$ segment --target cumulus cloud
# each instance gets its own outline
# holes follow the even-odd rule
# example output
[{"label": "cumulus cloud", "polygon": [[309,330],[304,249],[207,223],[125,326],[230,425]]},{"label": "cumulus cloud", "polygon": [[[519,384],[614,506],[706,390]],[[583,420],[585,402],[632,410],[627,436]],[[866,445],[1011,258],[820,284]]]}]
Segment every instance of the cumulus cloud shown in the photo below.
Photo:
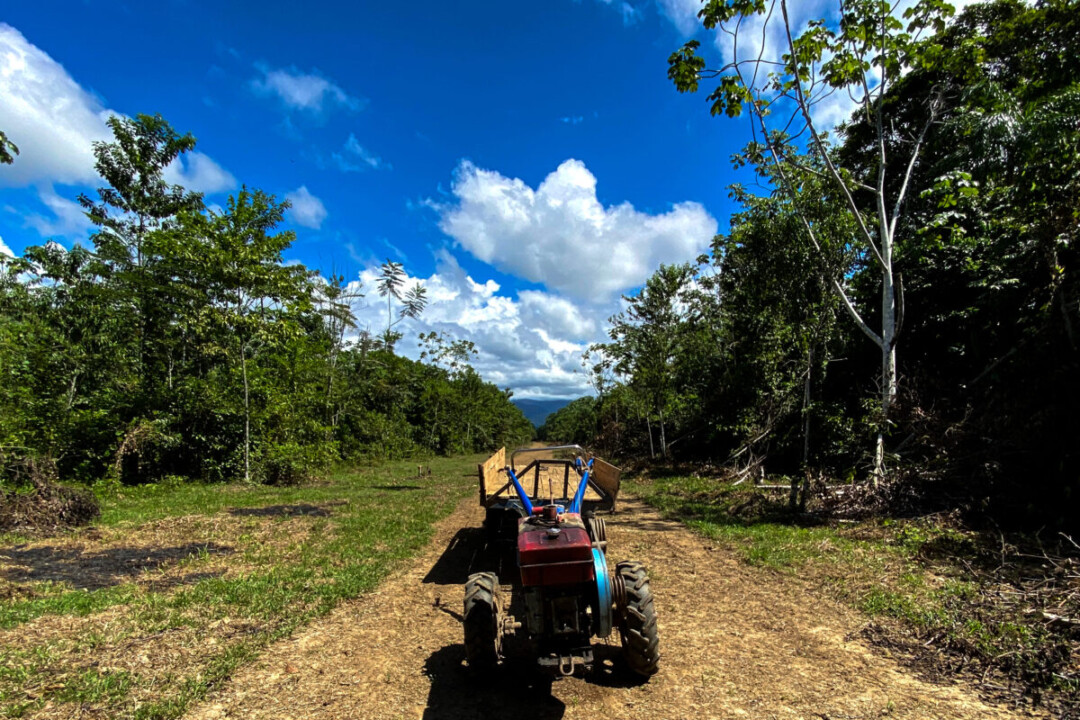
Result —
[{"label": "cumulus cloud", "polygon": [[[399,343],[397,350],[415,359],[420,351],[415,340],[417,333],[433,331],[446,333],[454,338],[474,341],[480,352],[473,364],[484,378],[502,387],[509,387],[519,396],[548,397],[577,397],[590,391],[587,380],[580,370],[581,354],[590,343],[601,339],[601,319],[615,311],[615,304],[601,306],[577,305],[568,299],[554,294],[536,291],[520,292],[516,299],[505,293],[498,283],[490,279],[480,282],[468,275],[449,252],[439,251],[436,271],[427,278],[407,277],[406,287],[421,281],[427,289],[429,306],[418,321],[407,321],[406,337]],[[378,336],[386,325],[386,306],[374,292],[379,269],[373,264],[361,272],[359,281],[352,284],[352,289],[362,289],[368,296],[353,307],[360,327]]]},{"label": "cumulus cloud", "polygon": [[354,134],[350,134],[341,152],[332,153],[332,160],[334,165],[343,172],[358,172],[371,169],[390,168],[389,164],[384,162],[381,158],[368,150],[360,144]]},{"label": "cumulus cloud", "polygon": [[676,28],[684,36],[692,36],[700,25],[697,15],[703,5],[703,0],[658,0],[658,5],[661,12]]},{"label": "cumulus cloud", "polygon": [[208,156],[198,151],[192,151],[178,158],[168,166],[163,174],[164,179],[169,183],[181,185],[192,191],[208,194],[222,192],[236,187],[237,181],[231,174]]},{"label": "cumulus cloud", "polygon": [[432,204],[440,213],[440,228],[475,257],[503,271],[546,286],[572,298],[601,302],[644,282],[660,263],[685,262],[704,251],[717,230],[717,223],[698,202],[681,202],[664,214],[641,213],[629,203],[604,207],[596,196],[596,179],[581,161],[572,159],[565,161],[534,190],[525,183],[463,161],[456,171],[452,190],[457,202],[446,205]]},{"label": "cumulus cloud", "polygon": [[251,81],[252,87],[260,94],[277,96],[289,109],[297,109],[319,114],[332,107],[338,107],[350,110],[359,110],[363,104],[362,100],[347,93],[336,84],[315,71],[306,74],[294,66],[276,69],[257,63],[256,68],[262,74]]},{"label": "cumulus cloud", "polygon": [[74,239],[85,237],[93,226],[82,207],[75,201],[59,196],[51,186],[42,186],[39,190],[39,197],[44,204],[53,214],[51,218],[38,214],[29,214],[24,217],[25,224],[35,230],[43,237],[61,236]]},{"label": "cumulus cloud", "polygon": [[108,140],[112,136],[104,121],[115,112],[103,107],[99,101],[75,82],[63,67],[11,26],[0,22],[0,104],[0,127],[21,150],[16,162],[0,171],[0,186],[18,187],[44,182],[71,184],[91,184],[97,180],[91,143],[96,140]]},{"label": "cumulus cloud", "polygon": [[304,185],[286,194],[286,199],[293,205],[288,212],[292,221],[301,226],[319,230],[328,213],[321,200],[310,192]]},{"label": "cumulus cloud", "polygon": [[0,237],[0,255],[4,255],[8,257],[14,257],[14,253],[3,241],[2,237]]},{"label": "cumulus cloud", "polygon": [[542,330],[551,337],[582,341],[590,340],[596,337],[599,323],[582,308],[565,298],[559,297],[546,292],[530,290],[519,292],[520,313],[523,320],[528,326]]},{"label": "cumulus cloud", "polygon": [[[92,142],[113,140],[106,122],[108,118],[119,113],[105,107],[99,99],[82,88],[62,66],[9,25],[0,24],[0,126],[21,151],[15,162],[0,171],[0,187],[36,187],[42,203],[54,213],[54,218],[23,212],[25,222],[43,235],[77,237],[87,232],[89,224],[78,205],[59,196],[54,189],[55,184],[91,187],[102,182],[94,167]],[[202,192],[217,192],[235,186],[235,178],[204,153],[194,152],[166,169],[165,178]]]}]

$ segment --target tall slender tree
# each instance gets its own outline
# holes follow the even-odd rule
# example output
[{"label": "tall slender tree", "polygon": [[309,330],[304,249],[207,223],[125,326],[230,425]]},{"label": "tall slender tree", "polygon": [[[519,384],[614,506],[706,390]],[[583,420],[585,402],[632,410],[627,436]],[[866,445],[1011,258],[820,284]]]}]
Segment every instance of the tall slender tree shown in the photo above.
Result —
[{"label": "tall slender tree", "polygon": [[[853,322],[881,351],[880,418],[874,454],[874,482],[885,473],[885,432],[889,412],[897,397],[897,345],[904,300],[894,270],[896,236],[912,176],[929,129],[937,118],[941,94],[930,94],[924,122],[914,135],[894,144],[892,116],[897,110],[884,101],[888,92],[911,68],[932,65],[939,50],[932,36],[943,29],[954,8],[943,0],[921,0],[903,11],[904,3],[887,0],[841,0],[830,15],[801,25],[793,18],[790,0],[707,0],[699,14],[705,28],[719,31],[730,49],[719,68],[709,68],[705,59],[697,54],[701,43],[692,39],[669,58],[669,76],[680,92],[695,91],[703,80],[719,80],[709,97],[712,114],[739,115],[748,108],[755,137],[749,152],[754,161],[774,166],[775,180],[801,214],[803,230],[818,252],[825,252],[807,211],[814,201],[799,182],[798,174],[813,171],[830,181],[844,198],[858,230],[852,240],[878,269],[880,281],[880,326],[872,329],[851,296],[843,275],[826,278]],[[877,159],[862,175],[838,164],[818,112],[823,105],[847,97],[853,110],[873,127]],[[820,171],[801,164],[799,147],[807,145],[823,165]],[[888,147],[903,149],[898,157],[889,156]],[[779,36],[776,47],[768,39]]]}]

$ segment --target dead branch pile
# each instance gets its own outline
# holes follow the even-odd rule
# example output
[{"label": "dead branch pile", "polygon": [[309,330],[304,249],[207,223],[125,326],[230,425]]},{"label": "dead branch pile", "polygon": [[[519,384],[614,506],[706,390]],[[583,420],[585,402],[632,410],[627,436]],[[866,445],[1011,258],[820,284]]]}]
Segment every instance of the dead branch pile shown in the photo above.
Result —
[{"label": "dead branch pile", "polygon": [[0,448],[0,531],[7,532],[17,531],[37,534],[48,533],[87,523],[101,514],[98,502],[91,492],[64,486],[58,483],[55,463],[9,449]]},{"label": "dead branch pile", "polygon": [[876,487],[871,482],[839,486],[829,486],[820,481],[811,483],[810,491],[813,498],[815,511],[830,518],[840,519],[861,520],[877,517],[916,517],[937,512],[957,505],[950,505],[932,485],[932,481],[927,481],[912,474],[891,477],[879,482]]}]

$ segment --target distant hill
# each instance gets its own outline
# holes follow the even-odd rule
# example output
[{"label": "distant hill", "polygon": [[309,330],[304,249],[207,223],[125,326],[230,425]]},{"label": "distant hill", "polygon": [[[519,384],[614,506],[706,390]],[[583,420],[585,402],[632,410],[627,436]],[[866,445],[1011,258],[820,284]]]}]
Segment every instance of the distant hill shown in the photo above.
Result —
[{"label": "distant hill", "polygon": [[538,429],[544,422],[549,415],[566,406],[571,400],[557,399],[544,399],[512,398],[511,402],[520,409],[523,413]]}]

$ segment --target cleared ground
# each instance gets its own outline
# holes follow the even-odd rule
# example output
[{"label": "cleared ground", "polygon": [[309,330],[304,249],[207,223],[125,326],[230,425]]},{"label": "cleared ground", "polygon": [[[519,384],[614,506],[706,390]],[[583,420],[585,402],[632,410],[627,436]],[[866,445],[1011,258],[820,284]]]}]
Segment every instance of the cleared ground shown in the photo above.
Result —
[{"label": "cleared ground", "polygon": [[858,637],[866,618],[810,592],[806,584],[767,569],[747,566],[730,553],[631,499],[621,503],[620,512],[608,520],[611,560],[638,559],[650,567],[660,620],[662,670],[647,683],[640,683],[620,672],[618,644],[600,650],[605,667],[591,677],[558,681],[549,696],[537,690],[527,658],[511,659],[499,674],[476,681],[465,668],[460,619],[463,581],[470,572],[498,564],[499,558],[484,550],[479,529],[483,513],[471,497],[437,525],[432,544],[370,594],[345,604],[288,638],[273,644],[188,713],[191,718],[740,718],[810,718],[832,720],[863,718],[999,718],[1040,716],[988,705],[960,684],[941,685],[924,681]]}]

